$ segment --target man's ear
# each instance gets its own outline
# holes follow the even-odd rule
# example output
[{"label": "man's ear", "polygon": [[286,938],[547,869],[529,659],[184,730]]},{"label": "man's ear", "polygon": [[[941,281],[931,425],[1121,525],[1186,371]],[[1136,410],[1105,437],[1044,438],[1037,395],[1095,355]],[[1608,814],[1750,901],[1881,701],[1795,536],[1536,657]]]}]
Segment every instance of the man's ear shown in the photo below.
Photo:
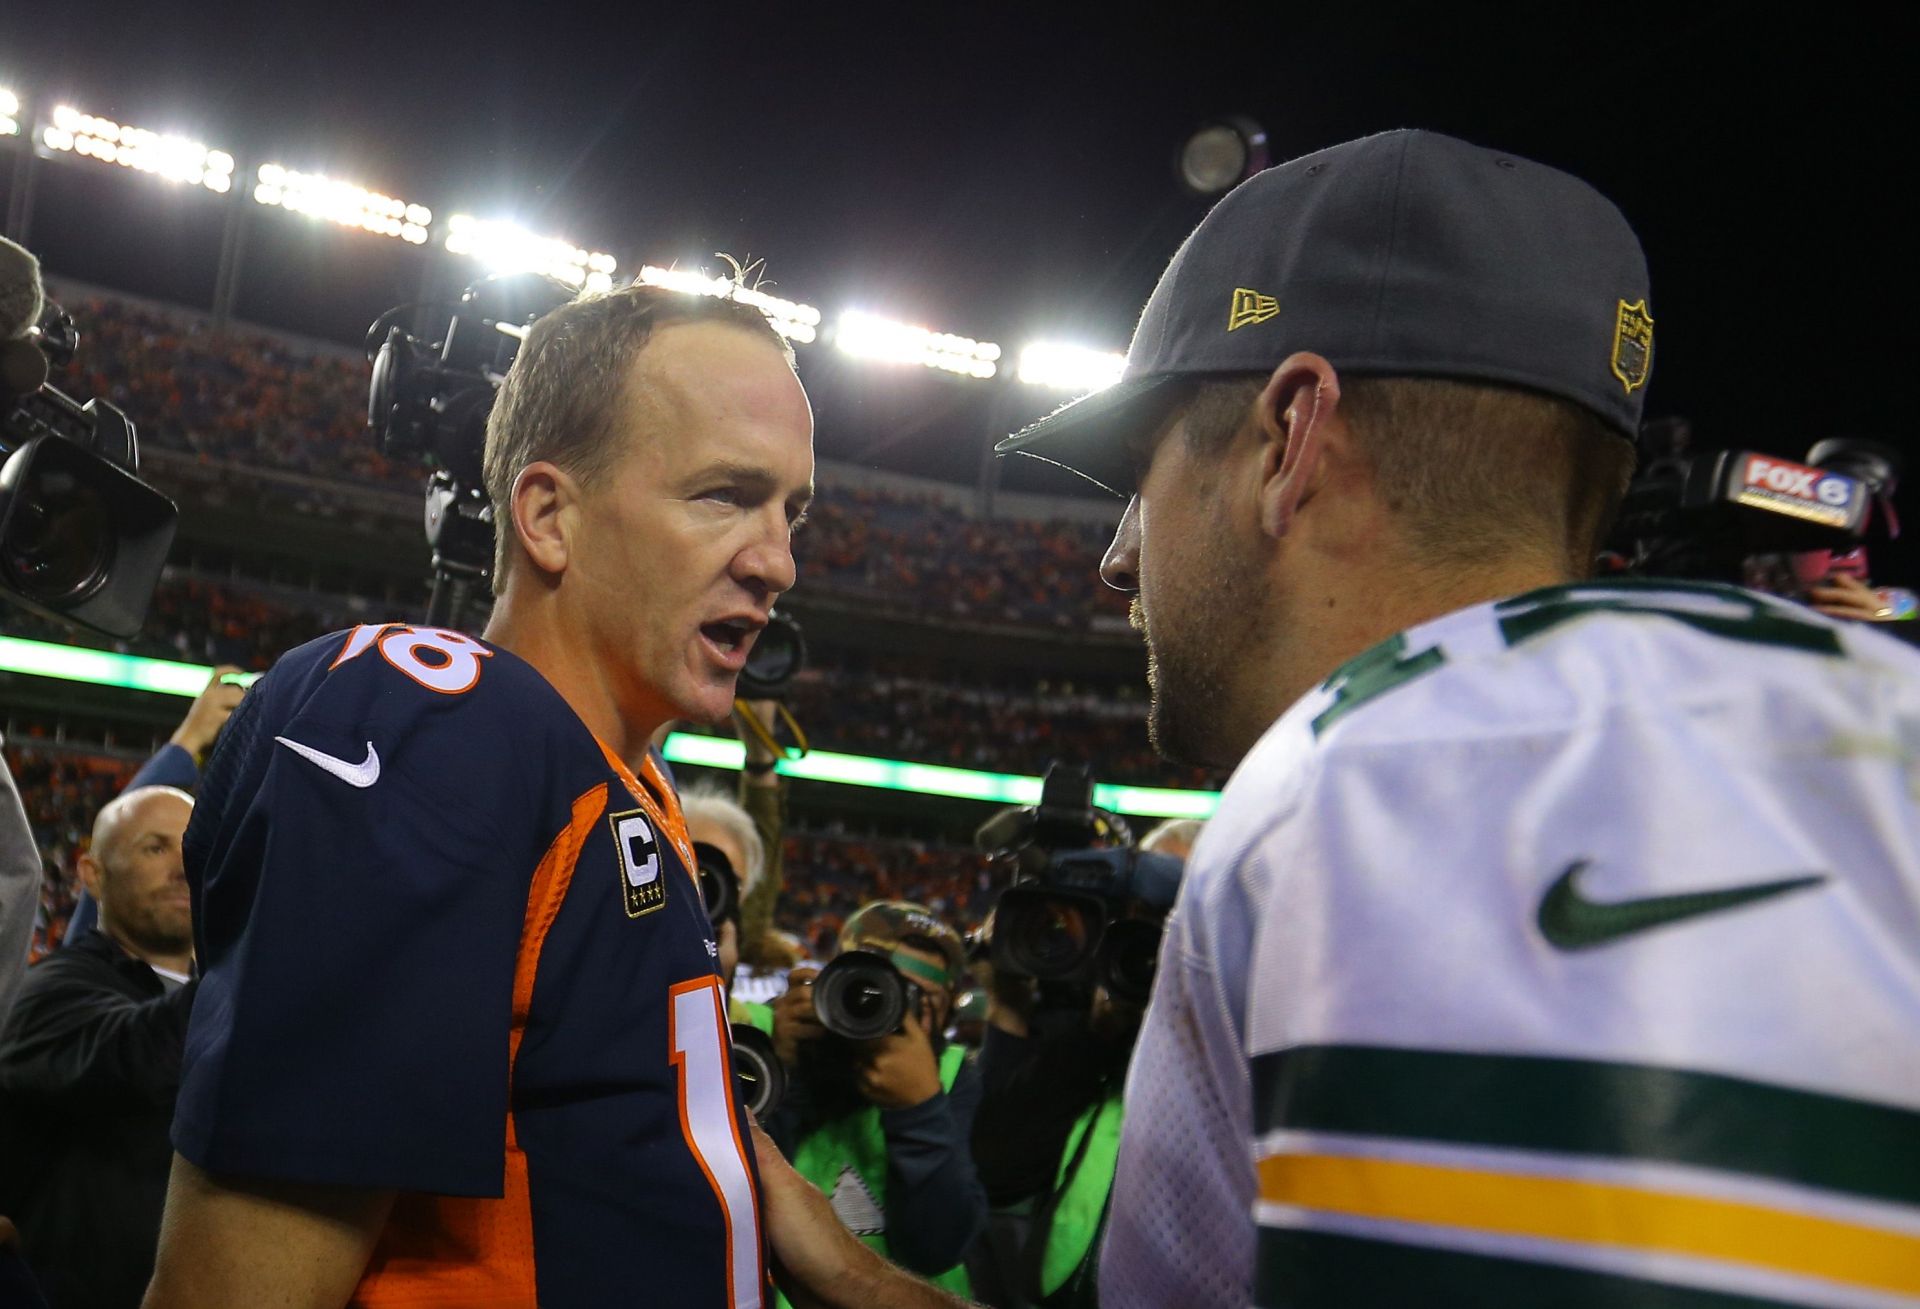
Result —
[{"label": "man's ear", "polygon": [[1296,512],[1315,495],[1324,477],[1324,453],[1328,430],[1340,398],[1339,378],[1332,365],[1320,355],[1298,351],[1277,366],[1259,397],[1255,414],[1262,445],[1259,515],[1262,529],[1275,539],[1289,532]]},{"label": "man's ear", "polygon": [[76,860],[76,872],[82,885],[87,892],[98,904],[102,899],[103,870],[98,860],[90,850],[79,855]]},{"label": "man's ear", "polygon": [[580,490],[577,482],[563,470],[549,461],[536,461],[523,468],[514,481],[510,499],[511,521],[522,551],[542,574],[554,577],[564,573],[570,561]]}]

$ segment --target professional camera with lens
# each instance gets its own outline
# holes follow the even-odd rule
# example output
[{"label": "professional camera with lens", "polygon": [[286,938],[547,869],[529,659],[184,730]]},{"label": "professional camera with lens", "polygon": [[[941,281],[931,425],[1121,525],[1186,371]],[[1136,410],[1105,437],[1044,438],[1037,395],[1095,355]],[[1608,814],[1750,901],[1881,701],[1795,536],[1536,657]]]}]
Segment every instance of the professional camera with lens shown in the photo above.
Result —
[{"label": "professional camera with lens", "polygon": [[752,1024],[735,1022],[730,1025],[733,1063],[741,1101],[756,1118],[763,1120],[779,1107],[786,1093],[787,1077],[786,1069],[777,1056],[772,1038]]},{"label": "professional camera with lens", "polygon": [[[1039,806],[1004,812],[982,826],[975,839],[982,850],[1014,864],[1014,879],[996,902],[990,954],[995,970],[1048,982],[1104,987],[1116,998],[1144,1003],[1151,990],[1165,910],[1172,906],[1184,864],[1179,858],[1135,850],[1123,820],[1092,805],[1093,784],[1089,770],[1056,762],[1048,767]],[[1088,848],[1104,839],[1107,849]]]},{"label": "professional camera with lens", "polygon": [[922,991],[907,980],[888,956],[873,950],[853,949],[842,952],[825,966],[812,982],[814,1012],[828,1032],[849,1041],[868,1041],[900,1031],[907,1015],[922,1016]]},{"label": "professional camera with lens", "polygon": [[122,638],[138,633],[174,537],[178,513],[172,501],[138,477],[138,449],[133,425],[118,408],[99,398],[78,402],[47,381],[51,370],[68,364],[80,340],[70,316],[42,296],[36,261],[20,247],[0,240],[0,388],[0,593],[40,616]]},{"label": "professional camera with lens", "polygon": [[[742,1101],[756,1117],[763,1117],[775,1110],[785,1095],[787,1076],[770,1037],[752,1024],[736,1022],[730,1025],[734,1069]],[[708,842],[693,842],[697,876],[705,912],[716,933],[725,921],[737,921],[741,905],[738,875],[726,853]]]},{"label": "professional camera with lens", "polygon": [[367,422],[384,453],[395,460],[421,463],[429,469],[425,508],[426,537],[433,552],[434,588],[426,621],[433,626],[460,627],[472,595],[491,574],[494,545],[493,509],[484,488],[483,463],[486,425],[497,393],[532,323],[575,298],[576,288],[542,274],[523,273],[492,276],[468,286],[450,312],[444,329],[432,335],[417,335],[400,326],[397,318],[415,306],[397,306],[373,322],[366,339],[372,369]]},{"label": "professional camera with lens", "polygon": [[717,847],[707,842],[695,841],[693,847],[696,863],[696,873],[707,918],[716,929],[725,921],[738,918],[740,899],[738,874],[727,855]]},{"label": "professional camera with lens", "polygon": [[1751,581],[1757,561],[1800,552],[1857,550],[1877,520],[1889,536],[1898,534],[1892,503],[1901,463],[1897,452],[1871,441],[1848,438],[1826,439],[1811,447],[1804,462],[1746,450],[1694,451],[1690,426],[1680,418],[1647,422],[1638,439],[1640,464],[1623,500],[1606,550],[1613,568],[1629,573],[1730,582]]},{"label": "professional camera with lens", "polygon": [[805,662],[807,649],[800,624],[788,614],[775,610],[770,612],[768,626],[758,634],[737,680],[739,697],[749,700],[781,699]]}]

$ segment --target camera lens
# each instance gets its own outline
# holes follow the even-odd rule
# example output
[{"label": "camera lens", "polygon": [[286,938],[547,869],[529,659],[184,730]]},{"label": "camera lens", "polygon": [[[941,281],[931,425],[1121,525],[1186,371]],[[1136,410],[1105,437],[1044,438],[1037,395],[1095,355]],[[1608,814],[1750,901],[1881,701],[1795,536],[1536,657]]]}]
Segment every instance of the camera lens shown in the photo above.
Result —
[{"label": "camera lens", "polygon": [[695,841],[693,845],[696,861],[697,878],[705,911],[710,923],[716,926],[736,915],[738,901],[738,886],[737,877],[728,856],[717,847],[705,842]]},{"label": "camera lens", "polygon": [[886,957],[870,951],[850,950],[829,963],[815,978],[812,989],[816,1014],[827,1030],[852,1041],[870,1040],[898,1030],[908,1009],[907,983]]},{"label": "camera lens", "polygon": [[1160,924],[1138,920],[1122,920],[1108,925],[1103,953],[1103,979],[1109,990],[1118,998],[1145,1002],[1151,994],[1161,936]]},{"label": "camera lens", "polygon": [[786,1073],[776,1054],[770,1036],[749,1024],[735,1023],[731,1025],[734,1070],[739,1084],[741,1100],[756,1118],[762,1118],[778,1107],[784,1096]]},{"label": "camera lens", "polygon": [[748,699],[775,698],[782,694],[805,661],[805,644],[798,622],[777,611],[769,615],[769,625],[758,634],[750,650],[747,661],[738,678],[739,694]]},{"label": "camera lens", "polygon": [[1025,974],[1043,980],[1075,977],[1089,964],[1100,944],[1105,914],[1100,904],[1080,896],[1014,887],[1002,896],[996,915],[995,939],[1008,962]]},{"label": "camera lens", "polygon": [[9,584],[29,599],[45,604],[71,604],[88,597],[106,582],[114,557],[116,534],[107,502],[100,492],[64,468],[37,468],[19,495],[0,548],[0,563]]}]

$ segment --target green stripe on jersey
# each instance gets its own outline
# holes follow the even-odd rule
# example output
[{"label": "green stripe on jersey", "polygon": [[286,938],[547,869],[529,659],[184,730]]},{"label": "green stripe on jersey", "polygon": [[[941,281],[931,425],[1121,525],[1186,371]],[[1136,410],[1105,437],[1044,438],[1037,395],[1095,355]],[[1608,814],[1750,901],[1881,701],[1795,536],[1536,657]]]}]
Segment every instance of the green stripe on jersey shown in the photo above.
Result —
[{"label": "green stripe on jersey", "polygon": [[1790,1089],[1737,1078],[1662,1067],[1572,1059],[1356,1046],[1305,1046],[1254,1057],[1254,1118],[1259,1134],[1281,1129],[1334,1132],[1694,1165],[1910,1204],[1920,1203],[1920,1114],[1876,1103]]},{"label": "green stripe on jersey", "polygon": [[[1542,588],[1498,602],[1495,609],[1503,636],[1509,646],[1517,646],[1575,619],[1597,613],[1627,613],[1666,617],[1722,638],[1839,657],[1846,653],[1836,632],[1829,626],[1796,615],[1789,605],[1729,586],[1658,579],[1606,579]],[[1700,607],[1701,600],[1720,608]]]},{"label": "green stripe on jersey", "polygon": [[1480,1309],[1490,1306],[1614,1309],[1776,1309],[1785,1302],[1683,1287],[1615,1274],[1320,1232],[1263,1227],[1258,1237],[1254,1303],[1261,1309]]}]

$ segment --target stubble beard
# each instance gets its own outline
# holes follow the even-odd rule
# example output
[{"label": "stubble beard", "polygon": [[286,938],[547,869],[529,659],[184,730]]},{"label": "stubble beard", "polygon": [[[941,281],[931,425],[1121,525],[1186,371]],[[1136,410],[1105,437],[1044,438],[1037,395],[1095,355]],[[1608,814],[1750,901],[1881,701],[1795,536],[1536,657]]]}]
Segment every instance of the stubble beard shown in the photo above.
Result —
[{"label": "stubble beard", "polygon": [[1255,637],[1253,614],[1224,578],[1212,578],[1190,591],[1183,605],[1184,613],[1150,626],[1140,599],[1134,597],[1129,622],[1146,636],[1151,701],[1148,719],[1149,738],[1156,751],[1173,762],[1209,768],[1230,768],[1238,761],[1231,725],[1237,721],[1229,675],[1241,667],[1249,641]]},{"label": "stubble beard", "polygon": [[177,955],[191,950],[193,944],[191,918],[172,909],[149,904],[140,906],[136,911],[115,916],[115,924],[122,935],[143,952],[153,955]]}]

